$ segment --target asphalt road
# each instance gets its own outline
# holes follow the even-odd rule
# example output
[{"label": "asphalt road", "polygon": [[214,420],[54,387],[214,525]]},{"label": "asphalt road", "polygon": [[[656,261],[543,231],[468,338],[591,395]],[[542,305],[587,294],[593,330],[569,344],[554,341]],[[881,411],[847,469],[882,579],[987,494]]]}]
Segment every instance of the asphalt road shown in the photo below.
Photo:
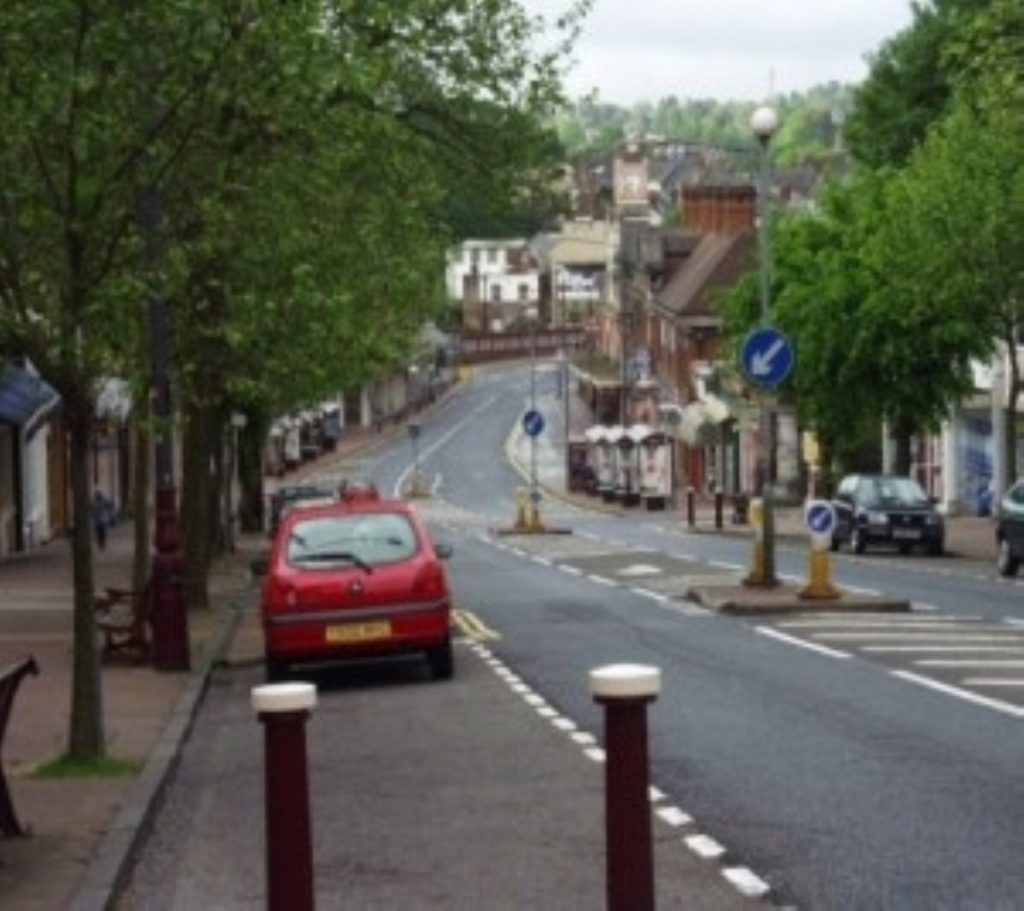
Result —
[{"label": "asphalt road", "polygon": [[[907,597],[916,611],[899,617],[829,615],[747,620],[712,615],[678,598],[688,581],[736,573],[749,559],[744,542],[681,532],[653,513],[615,519],[547,503],[547,519],[574,528],[572,536],[501,537],[492,532],[515,516],[515,490],[524,480],[504,459],[505,441],[527,402],[528,374],[523,370],[485,375],[460,391],[425,424],[418,445],[421,470],[438,495],[422,504],[439,537],[457,548],[448,569],[460,608],[498,635],[487,647],[562,714],[590,731],[601,727],[586,686],[587,672],[602,663],[626,661],[657,665],[664,674],[663,693],[650,713],[652,778],[702,829],[769,883],[778,902],[803,908],[1008,909],[1024,905],[1024,774],[1024,647],[1024,588],[999,581],[991,568],[944,558],[839,555],[836,574],[843,584]],[[362,468],[385,486],[400,483],[411,468],[412,445],[400,439]],[[807,558],[797,547],[779,546],[779,571],[802,576]],[[556,399],[542,391],[551,433],[558,433]],[[222,756],[226,777],[239,758],[237,745]]]},{"label": "asphalt road", "polygon": [[[1024,869],[1017,850],[1024,832],[1024,687],[993,683],[1020,680],[1024,646],[1024,588],[1001,581],[990,566],[949,558],[840,554],[835,573],[841,584],[906,597],[916,606],[911,618],[832,617],[744,621],[687,611],[676,599],[654,600],[677,580],[734,571],[747,565],[748,546],[734,539],[682,533],[651,513],[629,519],[583,515],[550,503],[549,521],[572,524],[573,539],[525,538],[499,540],[485,530],[514,514],[514,488],[523,481],[499,455],[528,398],[527,373],[488,377],[439,419],[433,439],[445,441],[422,462],[426,476],[440,483],[441,503],[425,507],[453,535],[463,535],[451,570],[458,597],[502,636],[494,651],[569,716],[593,725],[596,714],[583,686],[589,668],[608,661],[627,660],[658,665],[665,674],[665,693],[652,714],[654,778],[712,833],[773,885],[779,900],[816,908],[1017,908],[1024,897]],[[779,547],[779,572],[803,576],[807,553],[785,543]],[[552,433],[558,433],[556,398],[540,394]]]}]

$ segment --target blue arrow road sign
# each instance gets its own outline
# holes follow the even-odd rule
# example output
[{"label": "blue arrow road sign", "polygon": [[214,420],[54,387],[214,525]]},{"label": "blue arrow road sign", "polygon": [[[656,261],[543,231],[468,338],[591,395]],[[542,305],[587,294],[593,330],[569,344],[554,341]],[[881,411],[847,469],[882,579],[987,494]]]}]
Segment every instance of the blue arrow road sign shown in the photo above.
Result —
[{"label": "blue arrow road sign", "polygon": [[543,417],[541,413],[534,409],[526,411],[522,419],[522,425],[526,434],[531,437],[536,437],[542,432],[545,426]]},{"label": "blue arrow road sign", "polygon": [[792,342],[780,331],[771,327],[765,327],[752,331],[744,341],[741,353],[741,360],[744,371],[752,383],[762,389],[775,389],[789,376],[794,364],[795,354]]},{"label": "blue arrow road sign", "polygon": [[821,500],[809,501],[805,509],[805,523],[811,535],[827,535],[831,533],[835,525],[835,511],[829,502]]}]

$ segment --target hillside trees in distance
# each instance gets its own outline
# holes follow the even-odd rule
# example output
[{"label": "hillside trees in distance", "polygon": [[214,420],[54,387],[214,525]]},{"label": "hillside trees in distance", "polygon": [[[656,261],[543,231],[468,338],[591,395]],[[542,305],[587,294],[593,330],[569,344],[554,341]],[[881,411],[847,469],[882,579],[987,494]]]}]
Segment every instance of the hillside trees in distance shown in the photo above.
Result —
[{"label": "hillside trees in distance", "polygon": [[[721,101],[710,99],[681,99],[675,96],[624,106],[603,101],[595,92],[561,109],[555,119],[559,135],[570,157],[583,153],[609,151],[630,137],[646,137],[669,141],[704,143],[724,148],[747,150],[753,143],[748,120],[759,103],[750,101]],[[837,148],[839,128],[852,106],[852,88],[841,83],[829,83],[808,90],[780,96],[771,102],[780,113],[780,132],[773,144],[776,160],[784,166],[832,155]]]}]

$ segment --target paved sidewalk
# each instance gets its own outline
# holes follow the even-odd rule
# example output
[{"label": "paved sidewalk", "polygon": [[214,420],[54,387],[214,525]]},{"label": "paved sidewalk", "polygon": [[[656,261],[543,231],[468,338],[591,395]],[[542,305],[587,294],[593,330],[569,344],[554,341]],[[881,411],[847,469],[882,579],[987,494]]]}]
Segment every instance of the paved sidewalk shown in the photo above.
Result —
[{"label": "paved sidewalk", "polygon": [[[102,666],[103,714],[108,755],[140,764],[142,771],[136,776],[98,779],[40,780],[31,775],[38,765],[57,758],[66,751],[70,712],[72,664],[72,565],[69,539],[58,539],[0,563],[0,668],[5,668],[26,654],[35,656],[41,673],[24,679],[16,695],[1,757],[19,820],[33,832],[29,838],[0,840],[0,906],[5,911],[48,911],[69,907],[85,910],[102,908],[118,881],[137,834],[165,780],[200,702],[210,667],[230,639],[242,607],[254,604],[256,593],[249,574],[250,558],[267,545],[264,534],[236,535],[236,552],[217,561],[210,578],[211,609],[189,613],[192,672],[159,673],[149,665],[134,667]],[[131,522],[121,522],[110,531],[105,551],[95,551],[95,590],[108,585],[125,588],[130,584],[133,537]],[[363,453],[402,428],[347,432],[330,458],[345,459]],[[287,482],[314,470],[312,462],[281,480]]]},{"label": "paved sidewalk", "polygon": [[[40,675],[24,679],[16,696],[3,750],[4,766],[18,818],[33,832],[30,838],[0,841],[0,905],[7,911],[47,911],[67,907],[87,878],[96,879],[89,862],[102,851],[104,836],[115,827],[119,812],[145,810],[137,802],[152,783],[148,768],[139,776],[96,779],[40,780],[31,776],[35,766],[61,756],[66,751],[70,711],[72,664],[72,597],[70,541],[57,540],[0,565],[0,668],[30,653],[39,663]],[[250,548],[244,540],[236,553],[219,562],[211,577],[212,609],[189,613],[192,672],[159,673],[150,666],[102,666],[103,714],[108,755],[145,765],[160,745],[167,722],[180,708],[185,691],[198,693],[215,640],[227,622],[233,602],[249,587],[247,561]],[[132,533],[128,522],[113,528],[105,551],[96,554],[97,587],[130,584]],[[102,874],[109,887],[116,871],[107,870]]]}]

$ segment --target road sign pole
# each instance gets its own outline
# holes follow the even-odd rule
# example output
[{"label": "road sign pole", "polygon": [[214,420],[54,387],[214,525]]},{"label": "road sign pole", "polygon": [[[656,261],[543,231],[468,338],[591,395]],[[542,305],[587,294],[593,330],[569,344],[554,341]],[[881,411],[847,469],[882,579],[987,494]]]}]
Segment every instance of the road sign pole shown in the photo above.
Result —
[{"label": "road sign pole", "polygon": [[762,456],[763,461],[762,482],[763,517],[763,577],[761,585],[765,587],[772,587],[778,584],[775,571],[775,539],[773,475],[772,468],[772,454],[775,450],[773,415],[769,396],[765,395],[762,402],[763,441]]},{"label": "road sign pole", "polygon": [[[537,520],[537,498],[538,488],[537,465],[537,434],[531,434],[530,438],[531,504],[532,508],[531,515],[531,525]],[[530,412],[536,412],[536,322],[531,320],[531,354],[530,377]]]}]

